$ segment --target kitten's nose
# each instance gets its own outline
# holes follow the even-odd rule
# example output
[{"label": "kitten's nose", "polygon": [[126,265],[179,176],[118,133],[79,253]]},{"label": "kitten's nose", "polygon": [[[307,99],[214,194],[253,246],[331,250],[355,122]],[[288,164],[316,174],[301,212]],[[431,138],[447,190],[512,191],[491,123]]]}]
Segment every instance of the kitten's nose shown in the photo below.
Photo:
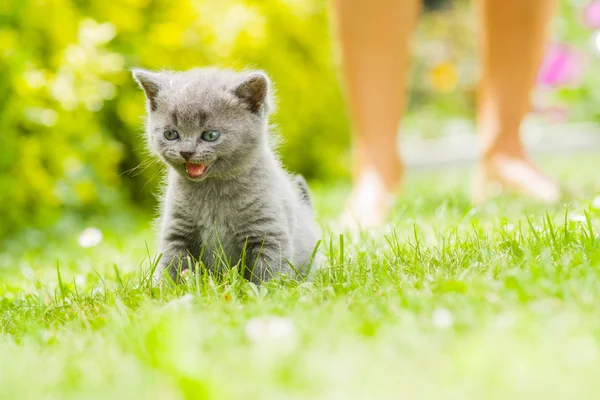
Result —
[{"label": "kitten's nose", "polygon": [[193,151],[180,151],[181,156],[187,161],[188,160],[196,153]]}]

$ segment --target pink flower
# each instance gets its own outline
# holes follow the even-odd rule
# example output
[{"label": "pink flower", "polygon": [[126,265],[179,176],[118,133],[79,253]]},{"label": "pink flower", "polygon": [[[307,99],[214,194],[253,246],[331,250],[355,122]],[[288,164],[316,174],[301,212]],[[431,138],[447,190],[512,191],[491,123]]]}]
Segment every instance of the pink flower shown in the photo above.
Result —
[{"label": "pink flower", "polygon": [[538,84],[545,86],[556,86],[577,84],[583,73],[583,57],[573,49],[564,44],[554,43],[549,46],[544,59],[538,73]]},{"label": "pink flower", "polygon": [[584,8],[583,13],[583,19],[588,28],[597,29],[595,28],[600,28],[600,0],[596,0],[591,2]]}]

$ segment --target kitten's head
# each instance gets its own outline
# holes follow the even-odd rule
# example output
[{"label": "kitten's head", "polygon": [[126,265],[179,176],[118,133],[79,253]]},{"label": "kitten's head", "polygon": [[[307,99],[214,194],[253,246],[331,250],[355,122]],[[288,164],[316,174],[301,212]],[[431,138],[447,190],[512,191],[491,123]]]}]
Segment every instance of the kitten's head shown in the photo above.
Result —
[{"label": "kitten's head", "polygon": [[269,108],[269,81],[266,75],[260,72],[248,72],[238,73],[228,70],[196,69],[185,72],[152,72],[135,68],[132,74],[146,94],[148,144],[151,150],[158,155],[171,167],[190,180],[199,181],[209,178],[231,178],[248,168],[256,158],[257,153],[267,146],[267,123]]}]

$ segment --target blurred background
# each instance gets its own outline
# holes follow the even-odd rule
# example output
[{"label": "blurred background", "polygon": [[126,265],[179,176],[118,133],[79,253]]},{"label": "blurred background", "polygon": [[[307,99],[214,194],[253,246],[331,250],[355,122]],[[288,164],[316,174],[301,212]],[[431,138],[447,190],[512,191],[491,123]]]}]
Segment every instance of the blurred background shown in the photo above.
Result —
[{"label": "blurred background", "polygon": [[[328,23],[328,3],[322,0],[116,0],[105,2],[86,0],[2,0],[0,8],[0,243],[14,245],[17,233],[36,241],[40,231],[51,227],[56,234],[91,221],[111,221],[113,230],[143,215],[146,223],[156,204],[155,189],[161,178],[158,164],[149,162],[142,138],[144,98],[127,71],[130,67],[181,69],[212,65],[236,68],[262,68],[272,77],[277,90],[278,106],[272,120],[285,140],[280,150],[286,166],[313,181],[325,183],[348,179],[350,167],[349,126],[339,83],[335,51]],[[477,34],[472,1],[427,0],[415,38],[411,100],[402,135],[415,148],[431,140],[474,135],[473,120],[477,75]],[[585,123],[584,148],[600,137],[595,128],[600,119],[600,46],[600,0],[562,0],[553,25],[552,37],[533,98],[532,114],[537,126],[561,127],[558,138],[570,135],[573,124]],[[411,159],[420,160],[418,151],[409,153]]]}]

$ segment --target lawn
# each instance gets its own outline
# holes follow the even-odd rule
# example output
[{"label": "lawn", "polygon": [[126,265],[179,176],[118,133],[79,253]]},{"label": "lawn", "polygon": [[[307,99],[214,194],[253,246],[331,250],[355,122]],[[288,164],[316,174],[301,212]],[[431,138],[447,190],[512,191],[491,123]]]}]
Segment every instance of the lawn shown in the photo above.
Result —
[{"label": "lawn", "polygon": [[309,284],[280,279],[258,288],[241,280],[234,271],[218,282],[206,274],[196,274],[177,287],[154,287],[146,277],[156,251],[150,216],[141,215],[113,221],[93,221],[105,235],[99,246],[85,248],[78,245],[79,231],[57,235],[29,231],[7,243],[0,259],[0,398],[95,399],[288,399],[475,398],[479,399],[538,398],[597,398],[600,388],[600,196],[599,153],[543,158],[542,163],[561,180],[581,190],[583,196],[549,208],[514,197],[500,198],[479,208],[469,204],[467,170],[460,167],[410,174],[389,226],[379,231],[340,235],[330,222],[343,203],[347,186],[315,186],[315,199],[324,231],[321,251],[327,258],[326,268]]}]

